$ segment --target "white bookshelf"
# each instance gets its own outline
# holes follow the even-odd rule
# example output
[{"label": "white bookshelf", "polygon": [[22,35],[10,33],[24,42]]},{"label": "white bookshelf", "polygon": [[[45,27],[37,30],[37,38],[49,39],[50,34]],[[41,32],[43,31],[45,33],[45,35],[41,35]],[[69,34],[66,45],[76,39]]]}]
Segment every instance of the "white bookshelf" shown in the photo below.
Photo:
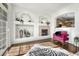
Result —
[{"label": "white bookshelf", "polygon": [[[34,25],[36,25],[32,22],[24,22],[22,23],[18,21],[15,21],[15,41],[17,44],[18,40],[20,41],[24,40],[25,42],[27,38],[28,41],[29,39],[30,38],[34,37]],[[28,31],[29,32],[29,36],[28,36],[25,34],[24,33],[24,29],[26,33]],[[20,32],[21,30],[23,33],[22,34],[22,38]]]},{"label": "white bookshelf", "polygon": [[[7,22],[8,24],[7,19],[7,15],[8,9],[8,5],[4,3],[3,5],[1,2],[0,7],[0,55],[2,55],[7,48]],[[7,7],[7,8],[6,9],[6,7]]]},{"label": "white bookshelf", "polygon": [[[43,16],[39,17],[39,35],[41,39],[43,38],[41,37],[46,38],[50,37],[50,22],[47,17]],[[41,29],[48,29],[48,35],[43,36],[40,35],[41,31]],[[48,21],[49,24],[47,24]]]}]

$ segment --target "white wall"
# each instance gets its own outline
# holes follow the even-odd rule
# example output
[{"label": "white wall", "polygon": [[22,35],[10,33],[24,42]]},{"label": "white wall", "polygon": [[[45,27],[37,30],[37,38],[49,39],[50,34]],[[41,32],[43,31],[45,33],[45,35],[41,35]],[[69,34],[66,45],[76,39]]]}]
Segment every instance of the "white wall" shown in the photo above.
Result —
[{"label": "white wall", "polygon": [[13,31],[14,27],[14,10],[13,12],[14,8],[12,7],[13,5],[12,4],[8,4],[9,8],[8,9],[8,28],[10,41],[9,40],[9,45],[11,45],[12,44],[14,39],[14,34],[13,36],[14,33],[14,29]]},{"label": "white wall", "polygon": [[[55,12],[51,15],[47,15],[43,14],[39,13],[41,14],[32,13],[34,12],[28,11],[28,10],[23,8],[17,7],[14,6],[14,8],[12,5],[11,9],[11,13],[9,14],[11,14],[10,18],[11,16],[11,21],[10,22],[11,26],[10,27],[10,31],[11,33],[10,34],[11,40],[14,44],[17,40],[15,38],[15,34],[14,36],[15,32],[15,24],[14,23],[15,19],[15,15],[19,13],[17,12],[25,12],[30,14],[35,23],[34,33],[34,37],[28,39],[27,37],[27,40],[26,39],[24,40],[22,41],[30,41],[35,40],[47,38],[48,37],[40,37],[39,34],[39,22],[38,24],[39,20],[39,16],[44,16],[48,17],[49,21],[50,19],[51,25],[50,23],[50,28],[51,38],[52,36],[52,35],[56,29],[55,27],[56,25],[56,17],[65,13],[74,12],[75,14],[75,26],[76,27],[67,29],[70,33],[70,37],[69,42],[73,44],[74,43],[73,40],[74,36],[78,36],[79,35],[78,31],[79,33],[79,25],[78,27],[79,23],[79,11],[78,13],[79,9],[79,6],[78,8],[79,4],[72,4],[70,5],[69,5],[61,9],[56,12]],[[20,40],[18,40],[18,44],[20,42],[23,42]],[[50,16],[51,16],[51,17],[50,18]],[[70,30],[69,31],[69,29],[70,29]],[[72,30],[72,31],[71,32],[71,30]],[[49,37],[50,37],[50,36],[49,35]]]},{"label": "white wall", "polygon": [[[50,21],[50,16],[49,15],[41,14],[42,13],[38,14],[34,13],[30,11],[29,11],[26,9],[20,7],[14,6],[13,13],[13,18],[12,22],[14,24],[12,24],[13,26],[12,30],[11,30],[13,34],[13,38],[14,36],[13,40],[13,44],[18,43],[26,42],[35,40],[39,40],[43,39],[50,38],[50,34],[49,36],[39,36],[39,16],[46,16]],[[21,13],[26,13],[31,15],[32,20],[34,20],[34,37],[26,38],[20,39],[16,39],[15,36],[15,23],[14,25],[16,15],[17,15]]]},{"label": "white wall", "polygon": [[[70,32],[70,36],[69,39],[70,37],[69,42],[73,44],[74,44],[74,40],[73,42],[75,36],[79,36],[79,4],[72,4],[70,5],[65,7],[51,15],[51,18],[53,23],[51,27],[51,37],[52,35],[56,29],[55,27],[56,25],[56,20],[57,16],[61,15],[65,13],[74,12],[75,14],[75,27],[73,28],[66,29]],[[53,31],[52,32],[52,30],[53,30]]]}]

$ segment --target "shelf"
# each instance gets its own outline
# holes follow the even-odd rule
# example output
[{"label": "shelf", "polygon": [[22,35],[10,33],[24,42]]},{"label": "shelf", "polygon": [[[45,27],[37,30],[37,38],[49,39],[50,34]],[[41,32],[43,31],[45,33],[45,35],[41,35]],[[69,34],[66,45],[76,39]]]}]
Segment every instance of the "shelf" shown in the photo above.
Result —
[{"label": "shelf", "polygon": [[[29,22],[19,23],[21,22],[15,21],[15,24],[18,25],[35,25],[35,23]],[[50,26],[50,23],[49,25],[45,24],[43,24],[39,23],[39,26]]]},{"label": "shelf", "polygon": [[33,31],[34,33],[34,24],[32,23],[27,23],[23,24],[17,23],[15,26],[15,37],[18,38],[24,38],[28,36],[30,36],[30,37],[34,35]]},{"label": "shelf", "polygon": [[39,26],[49,26],[51,25],[43,24],[39,23]]},{"label": "shelf", "polygon": [[17,25],[34,25],[34,23],[28,22],[21,23],[17,21],[14,23]]},{"label": "shelf", "polygon": [[15,40],[22,39],[27,39],[25,40],[32,38],[34,38],[34,36],[29,37],[19,38],[18,38]]}]

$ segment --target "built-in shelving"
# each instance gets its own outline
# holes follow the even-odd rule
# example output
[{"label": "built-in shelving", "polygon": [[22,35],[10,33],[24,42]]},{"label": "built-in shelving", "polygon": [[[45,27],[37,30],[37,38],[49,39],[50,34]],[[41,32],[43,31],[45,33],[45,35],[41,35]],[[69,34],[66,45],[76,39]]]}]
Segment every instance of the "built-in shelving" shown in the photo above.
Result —
[{"label": "built-in shelving", "polygon": [[30,22],[26,22],[22,23],[17,21],[16,20],[15,25],[36,25],[34,23]]},{"label": "built-in shelving", "polygon": [[[40,23],[42,22],[41,19],[37,18],[40,20],[37,22],[35,22],[31,16],[30,13],[22,12],[24,13],[20,12],[22,13],[19,12],[19,13],[15,15],[15,23],[14,21],[15,27],[15,37],[14,44],[17,43],[19,43],[31,41],[43,39],[50,37],[49,33],[50,35],[50,31],[49,27],[50,29],[50,24],[48,20],[45,18],[42,19],[46,22]],[[41,26],[46,28],[43,29],[48,29],[48,33],[49,31],[48,35],[42,36],[39,35],[40,31],[40,29],[39,29]],[[29,32],[27,35],[26,32]],[[46,19],[46,20],[45,21],[45,19]],[[47,22],[48,22],[48,23],[47,24]]]},{"label": "built-in shelving", "polygon": [[47,17],[43,16],[39,16],[39,36],[44,37],[50,37],[50,22]]},{"label": "built-in shelving", "polygon": [[[0,55],[2,55],[6,49],[7,47],[7,22],[8,24],[7,19],[7,13],[8,9],[7,11],[8,8],[8,5],[6,4],[2,5],[4,4],[0,4]],[[6,8],[7,5],[7,9]],[[5,6],[4,7],[4,5],[5,5]]]},{"label": "built-in shelving", "polygon": [[33,34],[34,30],[34,25],[29,25],[23,24],[25,25],[20,24],[16,24],[16,39],[23,38],[31,37],[35,34]]},{"label": "built-in shelving", "polygon": [[45,24],[43,24],[39,23],[39,26],[50,26],[50,23],[49,25]]},{"label": "built-in shelving", "polygon": [[[16,18],[15,25],[15,39],[18,40],[25,40],[25,38],[29,38],[34,36],[34,25],[35,25],[31,18],[32,17],[28,14],[24,13],[20,15],[20,17],[17,16]],[[28,18],[28,19],[27,20],[27,18]]]}]

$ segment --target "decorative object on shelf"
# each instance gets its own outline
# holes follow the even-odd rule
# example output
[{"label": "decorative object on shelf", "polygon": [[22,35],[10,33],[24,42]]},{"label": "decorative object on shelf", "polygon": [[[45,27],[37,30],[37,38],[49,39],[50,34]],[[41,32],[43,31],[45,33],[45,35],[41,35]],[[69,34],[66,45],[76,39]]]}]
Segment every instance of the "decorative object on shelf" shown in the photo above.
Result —
[{"label": "decorative object on shelf", "polygon": [[66,27],[64,28],[69,27],[74,27],[75,23],[75,17],[74,12],[69,12],[71,13],[66,13],[57,17],[56,21],[56,25],[57,29],[59,27]]},{"label": "decorative object on shelf", "polygon": [[47,25],[51,24],[49,23],[51,22],[46,22]]},{"label": "decorative object on shelf", "polygon": [[16,16],[16,21],[18,21],[23,24],[24,23],[33,22],[32,18],[31,18],[30,14],[24,12],[22,13],[21,13],[17,15]]},{"label": "decorative object on shelf", "polygon": [[42,24],[43,24],[42,20],[41,23]]},{"label": "decorative object on shelf", "polygon": [[26,33],[26,37],[30,37],[30,32],[28,30]]},{"label": "decorative object on shelf", "polygon": [[32,37],[34,33],[33,34],[34,30],[34,26],[32,25],[23,25],[25,24],[19,25],[20,24],[16,25],[16,32],[15,30],[16,34],[15,32],[16,38],[16,39],[20,38],[31,37]]},{"label": "decorative object on shelf", "polygon": [[30,19],[28,22],[32,22]]},{"label": "decorative object on shelf", "polygon": [[20,22],[23,23],[24,22],[21,18]]},{"label": "decorative object on shelf", "polygon": [[23,32],[22,28],[19,32],[20,34],[20,38],[23,38]]},{"label": "decorative object on shelf", "polygon": [[24,30],[24,33],[25,37],[30,37],[30,32],[26,30]]},{"label": "decorative object on shelf", "polygon": [[20,19],[18,18],[16,18],[16,21],[20,21]]},{"label": "decorative object on shelf", "polygon": [[28,37],[27,36],[26,33],[27,35],[25,28],[24,31],[24,37]]},{"label": "decorative object on shelf", "polygon": [[24,22],[22,19],[18,18],[16,18],[16,21],[18,21],[22,23]]},{"label": "decorative object on shelf", "polygon": [[28,13],[22,13],[20,16],[21,19],[25,22],[32,22],[32,18],[31,17]]},{"label": "decorative object on shelf", "polygon": [[48,20],[47,17],[43,16],[40,16],[39,18],[39,22],[42,24],[48,24]]}]

